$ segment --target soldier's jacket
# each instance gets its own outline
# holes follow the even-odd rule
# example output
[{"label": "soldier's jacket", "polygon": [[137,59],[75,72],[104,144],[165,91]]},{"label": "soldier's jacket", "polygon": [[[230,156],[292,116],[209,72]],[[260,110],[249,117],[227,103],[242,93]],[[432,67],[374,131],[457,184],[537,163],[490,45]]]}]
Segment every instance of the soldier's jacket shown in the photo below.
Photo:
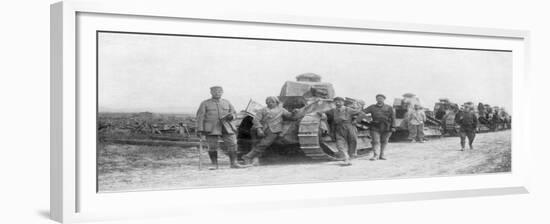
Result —
[{"label": "soldier's jacket", "polygon": [[455,123],[459,125],[461,131],[474,131],[477,127],[478,123],[476,115],[473,112],[459,111],[455,117]]},{"label": "soldier's jacket", "polygon": [[390,105],[384,104],[382,106],[376,105],[378,104],[373,104],[362,111],[367,114],[371,112],[373,121],[372,121],[370,126],[371,130],[382,132],[389,132],[394,127],[395,117],[395,113],[393,109]]},{"label": "soldier's jacket", "polygon": [[325,112],[324,112],[329,118],[333,120],[334,124],[351,123],[353,119],[353,117],[361,114],[365,114],[362,111],[353,109],[345,106],[342,106],[340,109],[336,108],[331,109]]},{"label": "soldier's jacket", "polygon": [[424,111],[420,110],[413,110],[408,113],[407,118],[408,123],[412,125],[419,125],[425,123],[427,119],[425,114]]},{"label": "soldier's jacket", "polygon": [[197,131],[204,132],[209,135],[222,135],[222,133],[233,134],[235,133],[235,128],[230,122],[221,120],[230,113],[234,117],[236,116],[236,112],[232,104],[228,100],[224,99],[215,99],[211,98],[202,102],[199,107],[196,118],[197,122]]},{"label": "soldier's jacket", "polygon": [[278,133],[282,132],[282,125],[283,117],[288,117],[286,118],[292,117],[292,113],[288,111],[280,106],[278,106],[272,109],[266,107],[261,109],[256,115],[254,121],[254,128],[262,128],[263,131],[266,131],[268,129],[273,133]]},{"label": "soldier's jacket", "polygon": [[361,110],[357,110],[344,106],[340,108],[334,108],[327,111],[323,112],[332,122],[330,124],[332,132],[331,133],[334,138],[344,137],[347,139],[348,137],[352,138],[356,138],[357,131],[355,127],[352,123],[355,116],[364,115],[364,114]]}]

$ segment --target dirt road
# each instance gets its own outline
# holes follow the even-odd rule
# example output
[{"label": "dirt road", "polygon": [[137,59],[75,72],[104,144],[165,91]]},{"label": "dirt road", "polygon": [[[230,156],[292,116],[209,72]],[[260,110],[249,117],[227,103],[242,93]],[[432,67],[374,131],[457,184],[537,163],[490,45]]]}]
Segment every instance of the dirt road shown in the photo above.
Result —
[{"label": "dirt road", "polygon": [[[213,171],[205,170],[198,171],[197,148],[158,147],[121,145],[110,145],[100,144],[98,161],[99,169],[99,192],[138,190],[152,190],[196,187],[207,186],[226,186],[291,183],[333,181],[368,179],[380,179],[437,176],[500,172],[509,172],[511,168],[511,131],[498,132],[478,134],[474,146],[474,150],[459,151],[459,137],[452,137],[433,139],[425,143],[391,143],[386,153],[388,160],[370,161],[365,158],[353,160],[353,165],[348,167],[342,167],[339,162],[326,162],[312,161],[306,158],[268,158],[263,166],[244,169],[229,169],[227,157],[222,156],[220,165],[221,169]],[[205,152],[202,159],[208,165],[208,158]]]}]

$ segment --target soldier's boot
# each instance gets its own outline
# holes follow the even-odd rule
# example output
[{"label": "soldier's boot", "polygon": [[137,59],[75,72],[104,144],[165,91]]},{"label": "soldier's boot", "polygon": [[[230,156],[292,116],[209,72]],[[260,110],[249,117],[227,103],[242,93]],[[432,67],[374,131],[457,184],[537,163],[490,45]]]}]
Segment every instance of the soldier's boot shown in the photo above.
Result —
[{"label": "soldier's boot", "polygon": [[344,160],[342,164],[344,166],[348,166],[352,165],[350,159],[350,155],[349,157],[348,153],[344,152]]},{"label": "soldier's boot", "polygon": [[260,165],[259,156],[255,157],[252,159],[252,165],[255,166],[259,166]]},{"label": "soldier's boot", "polygon": [[218,165],[218,152],[216,151],[209,151],[208,154],[212,164],[212,166],[207,169],[211,170],[215,170],[219,168]]},{"label": "soldier's boot", "polygon": [[381,146],[379,158],[380,160],[384,160],[388,159],[384,156],[384,152],[386,148],[387,144],[388,143],[381,143]]},{"label": "soldier's boot", "polygon": [[372,151],[372,155],[369,159],[369,160],[374,161],[378,160],[378,157],[377,150],[379,150],[380,145],[377,145],[380,143],[376,144],[378,143],[373,143],[372,146],[373,146]]},{"label": "soldier's boot", "polygon": [[369,159],[369,160],[374,161],[378,160],[378,154],[375,152],[373,152],[373,154]]},{"label": "soldier's boot", "polygon": [[349,155],[351,159],[357,158],[358,157],[357,150],[357,149],[353,150],[349,150],[348,152],[348,156]]},{"label": "soldier's boot", "polygon": [[230,166],[230,168],[245,168],[245,167],[237,163],[237,152],[235,151],[231,151],[233,152],[229,152]]},{"label": "soldier's boot", "polygon": [[[248,167],[255,165],[256,160],[258,160],[259,154],[257,151],[253,150],[251,151],[242,157],[243,159],[243,166]],[[257,165],[259,165],[259,160],[258,163]]]}]

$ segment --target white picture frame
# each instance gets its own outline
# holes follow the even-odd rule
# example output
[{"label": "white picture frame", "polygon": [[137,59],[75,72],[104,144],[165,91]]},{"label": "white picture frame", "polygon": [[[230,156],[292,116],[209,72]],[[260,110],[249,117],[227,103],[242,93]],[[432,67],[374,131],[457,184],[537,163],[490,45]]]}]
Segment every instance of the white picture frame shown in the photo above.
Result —
[{"label": "white picture frame", "polygon": [[[137,4],[115,1],[97,1],[91,2],[74,0],[56,3],[51,6],[51,117],[50,162],[51,216],[54,220],[65,223],[132,217],[136,218],[199,213],[205,209],[226,210],[234,205],[239,205],[239,209],[290,208],[328,204],[372,203],[391,201],[422,200],[441,198],[528,193],[529,183],[529,142],[528,113],[530,93],[528,87],[529,31],[519,30],[411,24],[396,22],[381,22],[326,18],[314,18],[194,9],[176,2],[148,2]],[[389,44],[421,45],[489,49],[504,49],[514,51],[513,100],[514,128],[512,132],[513,151],[512,172],[505,174],[496,174],[449,177],[358,181],[348,182],[312,183],[260,186],[252,186],[161,191],[96,194],[91,176],[95,176],[95,159],[82,156],[89,152],[82,149],[89,146],[86,139],[95,139],[94,130],[86,130],[81,127],[95,123],[94,117],[96,105],[91,103],[95,96],[95,77],[86,76],[95,67],[85,61],[96,57],[88,50],[95,48],[93,36],[88,35],[109,25],[130,32],[181,32],[174,28],[181,22],[207,22],[220,29],[201,30],[215,36],[216,32],[241,32],[233,35],[260,35],[259,31],[273,29],[305,29],[303,33],[297,31],[292,35],[301,35],[306,38],[315,32],[322,32],[334,40],[349,40],[338,32],[372,33],[380,32]],[[230,31],[223,29],[227,24],[244,27]],[[275,34],[277,30],[260,34],[265,38]],[[349,189],[345,191],[333,190],[341,188]],[[409,186],[405,190],[401,186]]]}]

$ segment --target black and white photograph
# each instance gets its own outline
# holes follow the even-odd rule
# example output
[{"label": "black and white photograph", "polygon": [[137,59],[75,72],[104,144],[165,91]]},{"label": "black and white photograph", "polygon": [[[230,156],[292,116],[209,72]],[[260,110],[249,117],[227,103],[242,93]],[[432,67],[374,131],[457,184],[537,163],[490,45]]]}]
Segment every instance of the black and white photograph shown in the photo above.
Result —
[{"label": "black and white photograph", "polygon": [[309,183],[510,173],[513,169],[511,152],[513,51],[504,50],[341,42],[157,33],[133,33],[117,31],[97,31],[97,192],[110,192]]},{"label": "black and white photograph", "polygon": [[266,1],[240,0],[174,1],[126,0],[26,0],[9,2],[2,14],[2,107],[2,195],[0,223],[50,224],[55,223],[169,224],[174,223],[256,224],[307,223],[316,224],[403,223],[442,224],[488,223],[549,223],[548,206],[550,191],[548,138],[550,82],[550,36],[548,8],[544,1],[435,1],[374,1],[352,0],[334,1],[292,0]]}]

